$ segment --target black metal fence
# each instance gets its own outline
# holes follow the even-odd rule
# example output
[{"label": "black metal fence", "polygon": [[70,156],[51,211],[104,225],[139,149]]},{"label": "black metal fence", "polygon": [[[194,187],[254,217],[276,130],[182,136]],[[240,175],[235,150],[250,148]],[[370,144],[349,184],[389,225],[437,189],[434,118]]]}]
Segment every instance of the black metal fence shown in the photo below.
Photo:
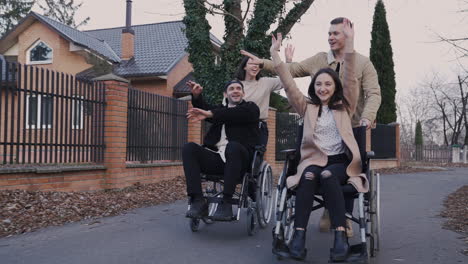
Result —
[{"label": "black metal fence", "polygon": [[276,151],[275,156],[276,160],[284,160],[286,157],[284,153],[281,153],[281,151],[287,149],[296,148],[296,143],[298,126],[301,119],[298,114],[289,113],[277,112],[276,117]]},{"label": "black metal fence", "polygon": [[142,162],[161,161],[172,161],[181,160],[182,156],[181,154],[183,145],[187,142],[188,125],[187,120],[185,115],[188,109],[187,103],[176,99],[159,95],[136,90],[137,89],[129,89],[128,118],[127,155],[127,161],[138,161]]},{"label": "black metal fence", "polygon": [[104,85],[99,82],[82,81],[71,75],[33,66],[0,61],[0,164],[36,164],[102,162],[104,150]]}]

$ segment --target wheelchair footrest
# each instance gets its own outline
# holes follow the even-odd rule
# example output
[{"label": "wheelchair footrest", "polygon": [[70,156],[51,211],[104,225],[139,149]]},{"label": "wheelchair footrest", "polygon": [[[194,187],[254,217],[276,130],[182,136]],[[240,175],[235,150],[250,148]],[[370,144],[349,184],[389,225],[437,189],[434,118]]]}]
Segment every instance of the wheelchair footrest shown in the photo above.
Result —
[{"label": "wheelchair footrest", "polygon": [[367,247],[366,243],[359,243],[361,244],[351,245],[350,248],[350,254],[347,259],[346,261],[352,263],[368,263],[368,258]]},{"label": "wheelchair footrest", "polygon": [[[221,203],[219,202],[223,201],[223,199],[222,197],[206,197],[208,203]],[[239,199],[237,198],[232,198],[229,200],[229,204],[230,203],[234,205],[240,204],[239,203]]]},{"label": "wheelchair footrest", "polygon": [[289,256],[289,249],[287,245],[285,243],[283,239],[279,239],[278,237],[274,235],[273,238],[273,242],[272,253],[277,256],[283,258],[288,258]]}]

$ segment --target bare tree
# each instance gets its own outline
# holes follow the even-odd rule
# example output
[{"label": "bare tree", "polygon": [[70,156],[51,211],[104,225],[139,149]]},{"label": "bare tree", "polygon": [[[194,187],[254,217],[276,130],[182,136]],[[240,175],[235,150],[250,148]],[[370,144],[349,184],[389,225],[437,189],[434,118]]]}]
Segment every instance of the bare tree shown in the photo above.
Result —
[{"label": "bare tree", "polygon": [[466,77],[462,79],[462,78],[458,76],[458,83],[443,83],[435,76],[427,85],[433,96],[435,110],[437,109],[442,122],[444,144],[449,145],[459,144],[459,139],[465,127],[464,119],[466,120],[466,100],[467,95],[463,85],[463,81],[466,81]]},{"label": "bare tree", "polygon": [[430,144],[434,144],[437,140],[438,135],[440,135],[442,131],[440,130],[438,125],[433,124],[437,122],[436,113],[432,106],[432,97],[428,95],[424,86],[418,86],[410,90],[409,94],[404,95],[398,94],[397,114],[399,119],[401,142],[404,144],[413,144],[415,135],[414,134],[416,124],[418,120],[422,122],[424,141]]},{"label": "bare tree", "polygon": [[468,120],[467,116],[468,106],[468,85],[467,78],[468,80],[468,75],[463,78],[459,75],[458,78],[458,85],[460,93],[461,101],[461,113],[463,120],[465,129],[464,144],[464,145],[468,145]]},{"label": "bare tree", "polygon": [[399,95],[398,102],[398,113],[401,130],[401,142],[404,144],[411,144],[414,140],[414,132],[417,120],[420,120],[423,128],[424,143],[433,144],[439,144],[450,145],[462,143],[466,145],[468,138],[468,118],[467,114],[468,102],[468,71],[462,74],[458,73],[456,81],[448,81],[435,72],[426,81],[421,83],[418,87],[411,89],[410,93],[404,96]]},{"label": "bare tree", "polygon": [[[438,36],[439,41],[445,42],[452,46],[459,55],[460,57],[464,58],[468,57],[468,46],[467,44],[468,40],[468,36],[447,37],[441,34],[437,34]],[[466,0],[460,0],[459,2],[461,3],[459,9],[458,13],[468,13],[468,1]],[[462,24],[467,25],[467,23],[460,23]]]}]

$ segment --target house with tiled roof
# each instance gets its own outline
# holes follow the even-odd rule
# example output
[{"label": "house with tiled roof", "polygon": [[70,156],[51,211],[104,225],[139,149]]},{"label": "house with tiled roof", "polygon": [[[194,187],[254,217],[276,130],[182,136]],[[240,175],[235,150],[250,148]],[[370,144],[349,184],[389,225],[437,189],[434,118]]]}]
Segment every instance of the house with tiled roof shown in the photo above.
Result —
[{"label": "house with tiled roof", "polygon": [[[4,56],[7,61],[13,61],[28,65],[33,65],[74,75],[83,79],[91,79],[100,75],[111,72],[130,81],[132,87],[142,90],[167,96],[181,97],[190,93],[184,83],[188,80],[193,79],[191,72],[193,71],[192,65],[188,62],[188,55],[185,50],[188,44],[184,31],[185,26],[182,21],[176,21],[139,25],[131,25],[131,17],[128,13],[126,26],[122,27],[81,31],[34,12],[30,12],[19,24],[0,39],[0,54]],[[211,34],[213,49],[218,50],[222,42]]]}]

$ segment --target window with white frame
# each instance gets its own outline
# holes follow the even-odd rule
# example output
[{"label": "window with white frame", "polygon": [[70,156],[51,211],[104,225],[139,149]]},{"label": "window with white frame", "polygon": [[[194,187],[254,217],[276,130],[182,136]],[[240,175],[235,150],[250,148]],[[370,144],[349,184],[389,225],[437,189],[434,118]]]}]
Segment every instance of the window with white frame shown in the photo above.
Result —
[{"label": "window with white frame", "polygon": [[53,49],[48,45],[45,42],[38,40],[27,50],[27,63],[30,64],[45,64],[52,63],[53,57]]},{"label": "window with white frame", "polygon": [[45,95],[39,95],[31,94],[27,96],[26,125],[27,129],[44,128],[51,128],[53,121],[53,97]]}]

